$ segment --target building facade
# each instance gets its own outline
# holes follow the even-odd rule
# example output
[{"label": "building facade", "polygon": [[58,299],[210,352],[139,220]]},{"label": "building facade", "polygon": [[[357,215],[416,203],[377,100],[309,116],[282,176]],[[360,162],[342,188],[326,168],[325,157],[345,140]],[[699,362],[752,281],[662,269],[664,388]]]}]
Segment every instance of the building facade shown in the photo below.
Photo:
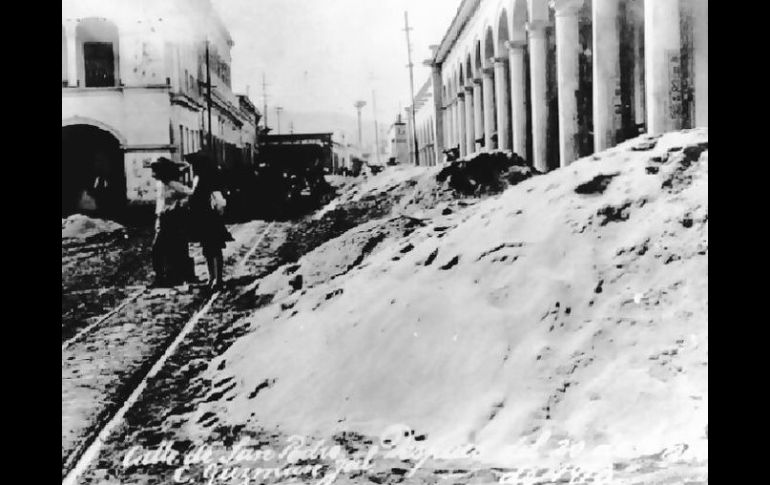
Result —
[{"label": "building facade", "polygon": [[398,114],[395,122],[390,127],[387,135],[388,145],[388,163],[395,164],[405,164],[410,163],[411,152],[409,146],[411,138],[408,132],[408,126]]},{"label": "building facade", "polygon": [[[62,0],[62,213],[94,208],[110,210],[113,206],[154,202],[156,187],[148,164],[161,156],[180,161],[186,154],[210,147],[221,165],[231,166],[253,163],[257,142],[257,124],[260,114],[247,97],[234,95],[231,88],[231,49],[233,42],[226,28],[208,0],[165,0],[161,2],[146,0]],[[208,120],[208,85],[209,75],[211,87],[211,127]]]},{"label": "building facade", "polygon": [[[432,166],[442,159],[443,154],[436,151],[435,136],[435,100],[433,94],[433,86],[431,80],[427,80],[421,87],[415,96],[414,107],[407,110],[407,131],[409,138],[410,161],[415,164],[426,166]],[[414,109],[414,117],[415,129],[412,129],[412,119],[410,109]],[[417,143],[413,142],[416,135]],[[417,150],[417,156],[414,155]]]},{"label": "building facade", "polygon": [[684,128],[708,125],[708,0],[462,0],[456,15],[430,60],[435,122],[432,131],[437,162],[444,150],[455,149],[464,157],[491,150],[513,151],[528,160],[540,171],[551,170],[645,132],[654,134]]}]

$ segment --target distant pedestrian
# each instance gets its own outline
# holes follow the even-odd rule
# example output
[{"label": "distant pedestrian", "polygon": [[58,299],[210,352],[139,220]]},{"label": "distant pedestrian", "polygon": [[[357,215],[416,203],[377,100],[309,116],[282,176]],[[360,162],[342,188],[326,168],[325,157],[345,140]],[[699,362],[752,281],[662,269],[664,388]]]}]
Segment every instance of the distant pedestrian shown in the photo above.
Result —
[{"label": "distant pedestrian", "polygon": [[183,168],[187,164],[181,164],[164,157],[160,158],[150,165],[154,176],[160,183],[158,187],[159,192],[156,201],[156,217],[155,236],[152,249],[152,259],[156,286],[175,286],[195,278],[193,260],[189,254],[189,247],[186,227],[188,216],[188,201],[192,193],[191,189],[179,181]]},{"label": "distant pedestrian", "polygon": [[213,160],[205,152],[197,152],[186,157],[193,167],[194,176],[193,193],[190,200],[192,241],[200,242],[207,265],[209,277],[209,287],[213,289],[220,289],[224,282],[223,274],[224,270],[224,264],[222,251],[226,246],[226,242],[234,240],[225,225],[223,216],[225,205],[218,169]]}]

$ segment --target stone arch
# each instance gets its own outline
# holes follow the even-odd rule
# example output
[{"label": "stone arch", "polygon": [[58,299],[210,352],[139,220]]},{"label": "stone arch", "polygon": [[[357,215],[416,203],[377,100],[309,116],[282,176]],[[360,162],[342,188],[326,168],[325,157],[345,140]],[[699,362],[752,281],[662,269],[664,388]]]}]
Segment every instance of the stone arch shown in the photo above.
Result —
[{"label": "stone arch", "polygon": [[436,159],[436,142],[435,123],[435,119],[431,116],[430,123],[430,137],[432,146],[431,149],[431,156],[430,165],[435,165]]},{"label": "stone arch", "polygon": [[447,125],[448,135],[448,146],[450,147],[454,146],[455,140],[455,129],[454,108],[455,96],[456,92],[454,88],[454,73],[450,71],[448,82],[448,91],[447,104],[449,107],[447,111],[447,117],[448,121]]},{"label": "stone arch", "polygon": [[121,148],[124,148],[127,144],[126,138],[122,134],[122,133],[113,127],[107,124],[92,118],[78,116],[74,116],[62,120],[61,124],[62,128],[69,126],[80,125],[87,125],[107,132],[119,141]]},{"label": "stone arch", "polygon": [[[483,110],[485,145],[485,150],[492,150],[496,148],[497,122],[496,82],[494,74],[484,74],[483,101]],[[485,27],[484,41],[482,47],[484,55],[483,64],[483,68],[492,68],[495,54],[495,43],[494,30],[491,24]]]},{"label": "stone arch", "polygon": [[491,25],[485,28],[484,40],[483,49],[483,63],[485,63],[491,58],[495,57],[495,40],[494,31]]},{"label": "stone arch", "polygon": [[88,17],[80,20],[75,30],[76,40],[78,78],[82,87],[103,87],[118,86],[120,77],[119,68],[119,33],[117,25],[108,19],[97,17]]},{"label": "stone arch", "polygon": [[452,89],[450,95],[454,101],[453,110],[453,146],[460,146],[460,139],[461,135],[460,130],[459,107],[458,88],[460,74],[457,65],[455,68],[452,77]]},{"label": "stone arch", "polygon": [[510,39],[509,31],[508,12],[504,7],[500,12],[497,22],[497,35],[496,40],[497,58],[505,60],[501,63],[497,63],[495,68],[497,73],[495,81],[497,90],[495,94],[497,103],[496,110],[497,118],[496,122],[498,139],[497,140],[497,147],[506,150],[511,149],[511,107],[510,98],[511,82],[508,61],[508,43]]},{"label": "stone arch", "polygon": [[498,17],[496,43],[496,52],[498,56],[504,56],[507,51],[507,48],[504,42],[511,40],[509,30],[508,15],[507,10],[503,7]]},{"label": "stone arch", "polygon": [[527,0],[513,0],[510,5],[510,38],[510,42],[517,47],[513,50],[509,50],[510,98],[510,105],[511,147],[519,155],[528,160],[532,160],[532,111],[530,83],[531,79],[529,56],[527,26],[529,19],[529,9]]},{"label": "stone arch", "polygon": [[549,7],[549,0],[528,0],[528,21],[532,22],[537,21],[547,21],[552,18],[554,13],[553,9]]},{"label": "stone arch", "polygon": [[474,71],[477,77],[481,77],[481,70],[483,67],[483,60],[481,48],[481,41],[477,38],[474,43],[473,61],[474,65]]},{"label": "stone arch", "polygon": [[449,130],[448,128],[449,122],[448,109],[446,108],[449,102],[448,91],[448,87],[445,79],[442,82],[442,103],[441,110],[438,114],[442,117],[442,135],[445,145],[448,146],[450,141],[448,137]]},{"label": "stone arch", "polygon": [[[459,103],[460,93],[464,93],[464,88],[463,90],[465,76],[464,69],[462,62],[458,60],[457,63],[457,74],[455,95],[457,96],[458,102],[456,109],[457,126],[456,130],[457,134],[457,139],[456,144],[459,148],[465,144],[464,109]],[[463,98],[463,104],[464,102],[464,96]]]},{"label": "stone arch", "polygon": [[512,28],[510,34],[510,41],[526,41],[527,36],[526,25],[529,20],[529,11],[527,5],[527,0],[514,0],[511,22]]},{"label": "stone arch", "polygon": [[456,96],[459,91],[459,87],[463,76],[462,67],[459,63],[456,65],[455,72],[454,80],[455,84],[455,90],[453,94]]},{"label": "stone arch", "polygon": [[474,72],[472,61],[472,57],[470,52],[468,52],[465,57],[466,58],[465,63],[465,68],[467,76],[466,84],[470,84],[477,73]]},{"label": "stone arch", "polygon": [[77,212],[93,213],[105,215],[113,215],[124,209],[126,202],[126,177],[123,152],[120,140],[114,135],[112,130],[107,130],[93,123],[62,122],[62,217]]},{"label": "stone arch", "polygon": [[422,125],[421,123],[417,125],[416,131],[417,143],[417,147],[418,151],[422,151],[423,144]]}]

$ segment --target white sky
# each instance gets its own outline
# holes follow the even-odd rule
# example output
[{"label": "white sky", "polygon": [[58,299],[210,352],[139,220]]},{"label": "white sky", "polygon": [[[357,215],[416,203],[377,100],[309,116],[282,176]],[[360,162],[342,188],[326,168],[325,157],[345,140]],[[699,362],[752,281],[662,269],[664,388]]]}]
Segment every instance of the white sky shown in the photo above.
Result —
[{"label": "white sky", "polygon": [[[403,11],[408,10],[415,68],[415,93],[429,76],[429,69],[421,63],[430,56],[429,45],[439,43],[455,14],[461,0],[213,0],[214,5],[230,31],[234,41],[232,73],[233,87],[236,92],[246,92],[246,85],[250,85],[250,97],[262,111],[262,73],[267,75],[269,117],[275,120],[275,113],[271,106],[279,105],[285,108],[288,119],[291,112],[321,112],[355,116],[354,102],[359,99],[365,100],[364,118],[372,118],[372,90],[376,91],[377,115],[381,127],[391,124],[399,108],[409,105],[409,81]],[[290,120],[282,117],[283,132]],[[299,125],[296,131],[308,131]]]}]

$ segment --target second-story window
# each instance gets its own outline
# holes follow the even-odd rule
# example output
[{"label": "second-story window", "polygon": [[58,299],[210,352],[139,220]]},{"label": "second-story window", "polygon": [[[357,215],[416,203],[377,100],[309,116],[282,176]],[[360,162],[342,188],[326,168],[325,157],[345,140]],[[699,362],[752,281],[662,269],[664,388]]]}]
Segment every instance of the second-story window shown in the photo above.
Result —
[{"label": "second-story window", "polygon": [[115,64],[112,43],[104,42],[86,42],[83,44],[85,77],[85,83],[86,87],[107,87],[115,85]]},{"label": "second-story window", "polygon": [[118,29],[114,23],[106,19],[93,17],[80,19],[75,30],[75,41],[77,57],[77,85],[88,87],[108,87],[117,86],[120,78],[118,70],[119,60],[119,40]]}]

